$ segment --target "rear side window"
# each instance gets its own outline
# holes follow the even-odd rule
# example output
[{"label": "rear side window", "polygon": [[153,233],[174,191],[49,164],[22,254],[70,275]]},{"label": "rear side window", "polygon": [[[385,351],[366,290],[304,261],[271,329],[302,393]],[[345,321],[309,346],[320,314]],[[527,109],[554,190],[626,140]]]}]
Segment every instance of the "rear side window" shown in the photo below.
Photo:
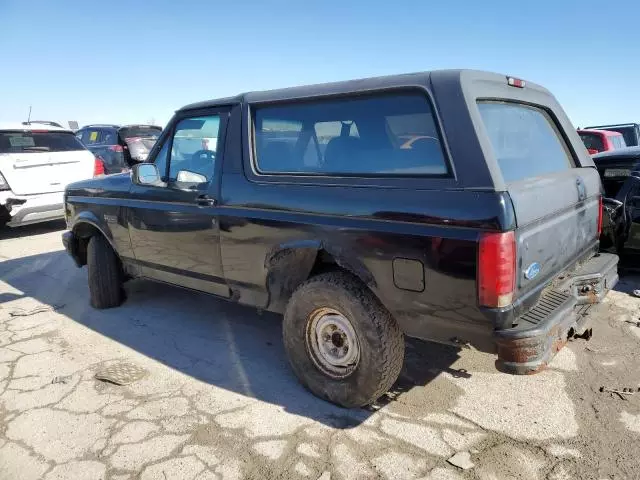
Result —
[{"label": "rear side window", "polygon": [[26,153],[49,152],[57,152],[85,150],[85,148],[72,132],[33,132],[27,131],[25,132],[0,132],[0,153]]},{"label": "rear side window", "polygon": [[529,178],[550,174],[569,169],[574,166],[567,146],[558,129],[547,112],[540,108],[514,103],[487,101],[478,102],[478,107],[505,182],[509,183]]},{"label": "rear side window", "polygon": [[626,147],[626,143],[623,136],[621,135],[617,135],[612,137],[611,138],[613,143],[616,149],[624,148]]},{"label": "rear side window", "polygon": [[595,134],[591,133],[583,133],[579,133],[579,134],[586,148],[590,150],[595,150],[598,152],[602,152],[604,149],[604,144],[602,139],[600,135]]},{"label": "rear side window", "polygon": [[267,174],[321,175],[330,176],[411,176],[415,175],[446,176],[449,171],[429,100],[423,93],[399,93],[393,94],[359,96],[355,97],[260,107],[254,109],[254,143],[257,171]]},{"label": "rear side window", "polygon": [[101,142],[100,143],[107,145],[115,145],[119,142],[117,142],[117,138],[116,131],[114,130],[102,130]]},{"label": "rear side window", "polygon": [[83,144],[88,146],[97,144],[102,142],[102,138],[101,131],[93,128],[82,131],[81,140]]},{"label": "rear side window", "polygon": [[606,128],[608,130],[615,131],[621,133],[625,141],[625,145],[637,145],[636,136],[636,130],[634,126],[630,126],[626,127],[622,127]]}]

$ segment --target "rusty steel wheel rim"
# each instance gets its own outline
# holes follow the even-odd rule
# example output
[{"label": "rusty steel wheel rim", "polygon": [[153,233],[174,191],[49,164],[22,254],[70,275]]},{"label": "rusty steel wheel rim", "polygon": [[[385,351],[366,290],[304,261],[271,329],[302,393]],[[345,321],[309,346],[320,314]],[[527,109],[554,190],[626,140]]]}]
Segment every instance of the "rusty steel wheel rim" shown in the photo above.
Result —
[{"label": "rusty steel wheel rim", "polygon": [[356,332],[348,318],[337,310],[324,307],[315,310],[308,316],[306,332],[306,341],[307,349],[316,367],[330,377],[339,379],[347,377],[357,368],[360,358],[360,349]]}]

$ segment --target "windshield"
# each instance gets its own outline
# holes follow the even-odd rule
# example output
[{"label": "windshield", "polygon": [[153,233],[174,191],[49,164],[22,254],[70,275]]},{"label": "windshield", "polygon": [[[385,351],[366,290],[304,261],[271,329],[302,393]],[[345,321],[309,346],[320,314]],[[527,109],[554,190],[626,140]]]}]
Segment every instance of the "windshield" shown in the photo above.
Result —
[{"label": "windshield", "polygon": [[569,169],[573,166],[569,151],[555,124],[549,114],[543,109],[523,104],[493,101],[483,101],[478,103],[478,107],[496,158],[505,182],[508,183],[549,174]]},{"label": "windshield", "polygon": [[26,131],[0,132],[0,153],[26,153],[49,152],[59,152],[85,150],[85,148],[79,141],[72,132]]}]

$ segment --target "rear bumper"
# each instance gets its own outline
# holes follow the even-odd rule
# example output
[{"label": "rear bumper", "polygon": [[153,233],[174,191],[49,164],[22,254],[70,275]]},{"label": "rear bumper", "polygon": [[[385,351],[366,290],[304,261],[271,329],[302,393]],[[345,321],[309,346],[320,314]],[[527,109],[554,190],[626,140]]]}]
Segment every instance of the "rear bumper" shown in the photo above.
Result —
[{"label": "rear bumper", "polygon": [[64,192],[59,192],[36,195],[16,195],[9,191],[4,192],[0,192],[0,206],[9,216],[8,226],[15,227],[64,218],[64,205],[63,198]]},{"label": "rear bumper", "polygon": [[599,309],[598,305],[618,281],[617,266],[619,258],[615,255],[604,253],[594,256],[577,268],[560,283],[554,285],[544,292],[535,306],[517,319],[517,327],[494,331],[494,336],[498,353],[497,368],[502,371],[514,374],[532,374],[544,369],[558,351],[572,338],[581,337],[587,339],[592,335],[591,321]]}]

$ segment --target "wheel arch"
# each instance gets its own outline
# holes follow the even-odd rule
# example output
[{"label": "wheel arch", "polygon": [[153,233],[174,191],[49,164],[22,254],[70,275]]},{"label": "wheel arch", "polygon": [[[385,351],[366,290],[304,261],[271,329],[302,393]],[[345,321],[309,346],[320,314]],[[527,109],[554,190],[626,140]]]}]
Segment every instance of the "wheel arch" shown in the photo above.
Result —
[{"label": "wheel arch", "polygon": [[342,270],[353,275],[371,289],[375,288],[376,282],[370,271],[358,258],[352,249],[338,246],[317,240],[306,240],[279,244],[268,253],[265,260],[265,267],[267,271],[266,284],[269,297],[267,310],[283,313],[290,296],[298,286],[313,276],[332,270]]},{"label": "wheel arch", "polygon": [[83,212],[76,216],[70,229],[73,232],[76,244],[75,247],[80,265],[86,265],[87,259],[87,246],[90,238],[95,235],[100,235],[104,237],[119,258],[119,256],[109,231],[100,221],[96,215],[90,212]]}]

